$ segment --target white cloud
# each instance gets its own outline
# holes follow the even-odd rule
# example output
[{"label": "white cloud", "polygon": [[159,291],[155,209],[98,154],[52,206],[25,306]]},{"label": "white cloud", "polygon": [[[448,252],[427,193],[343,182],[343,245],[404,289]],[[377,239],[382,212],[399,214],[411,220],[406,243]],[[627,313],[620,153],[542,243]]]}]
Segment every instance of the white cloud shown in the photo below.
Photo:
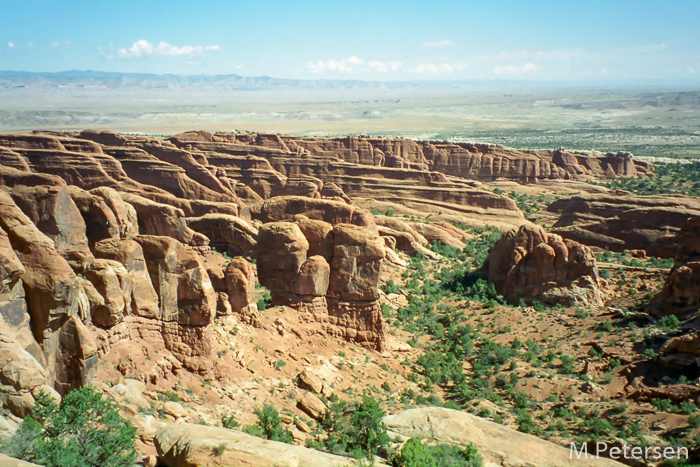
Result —
[{"label": "white cloud", "polygon": [[443,41],[438,41],[426,42],[422,44],[420,44],[424,47],[447,47],[455,45],[453,41],[447,40],[441,40]]},{"label": "white cloud", "polygon": [[386,62],[378,61],[369,61],[368,64],[369,69],[375,70],[380,73],[383,73],[391,71],[397,71],[404,63],[397,61],[390,61]]},{"label": "white cloud", "polygon": [[452,73],[456,71],[460,71],[466,69],[469,65],[466,63],[462,63],[453,65],[448,63],[435,64],[429,63],[424,63],[418,65],[408,72],[419,74],[434,74],[432,75],[441,74]]},{"label": "white cloud", "polygon": [[320,60],[314,63],[310,62],[307,64],[308,68],[311,73],[319,73],[327,71],[336,72],[347,72],[355,70],[358,67],[364,64],[364,60],[356,56],[352,56],[339,61],[333,59],[326,61]]},{"label": "white cloud", "polygon": [[16,44],[13,42],[8,42],[7,44],[8,48],[16,48]]},{"label": "white cloud", "polygon": [[222,50],[219,45],[198,46],[191,46],[187,45],[182,47],[174,46],[165,42],[160,42],[156,45],[144,40],[140,40],[133,43],[129,50],[122,48],[117,51],[118,58],[127,58],[147,56],[172,56],[189,58],[203,56],[205,52]]},{"label": "white cloud", "polygon": [[57,48],[62,46],[67,47],[71,45],[70,41],[66,41],[62,42],[55,41],[49,45],[52,48]]},{"label": "white cloud", "polygon": [[498,66],[493,69],[493,73],[499,75],[518,75],[522,74],[531,73],[539,70],[541,68],[535,64],[531,62],[529,62],[521,66],[507,65],[502,66]]}]

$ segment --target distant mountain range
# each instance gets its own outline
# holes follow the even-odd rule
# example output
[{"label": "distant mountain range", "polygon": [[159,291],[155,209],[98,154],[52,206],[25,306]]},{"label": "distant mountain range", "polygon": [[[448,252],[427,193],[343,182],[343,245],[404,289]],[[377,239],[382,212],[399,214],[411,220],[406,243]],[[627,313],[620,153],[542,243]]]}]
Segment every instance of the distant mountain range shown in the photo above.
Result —
[{"label": "distant mountain range", "polygon": [[14,94],[57,92],[84,93],[116,92],[133,90],[163,92],[173,91],[220,92],[297,90],[302,91],[347,91],[397,93],[401,94],[411,91],[419,94],[486,93],[517,91],[570,90],[575,89],[583,90],[602,89],[622,91],[661,90],[660,86],[648,85],[593,85],[589,83],[506,80],[414,81],[372,81],[350,80],[308,80],[275,78],[266,76],[247,77],[234,74],[226,75],[186,75],[81,71],[72,70],[63,72],[43,73],[15,71],[0,71],[0,92]]}]

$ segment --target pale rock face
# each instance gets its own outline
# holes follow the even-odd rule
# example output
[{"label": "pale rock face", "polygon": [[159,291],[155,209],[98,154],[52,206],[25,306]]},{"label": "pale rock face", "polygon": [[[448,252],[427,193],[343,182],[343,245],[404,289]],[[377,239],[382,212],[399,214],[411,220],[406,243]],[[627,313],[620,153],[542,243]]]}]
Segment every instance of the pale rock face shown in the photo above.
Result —
[{"label": "pale rock face", "polygon": [[563,240],[557,235],[548,233],[540,227],[526,224],[505,234],[494,246],[483,266],[482,270],[506,300],[517,303],[521,299],[528,301],[536,299],[552,304],[561,303],[568,306],[579,305],[602,305],[602,296],[599,286],[595,258],[588,247],[569,240]]},{"label": "pale rock face", "polygon": [[0,467],[40,467],[36,464],[30,463],[9,457],[3,454],[0,454]]},{"label": "pale rock face", "polygon": [[[348,458],[334,455],[298,446],[268,440],[248,435],[236,430],[185,423],[178,423],[166,427],[157,433],[154,442],[159,460],[172,467],[209,467],[222,466],[291,467],[346,467],[354,461]],[[218,452],[220,446],[225,448]]]},{"label": "pale rock face", "polygon": [[420,437],[432,442],[462,445],[473,443],[484,460],[486,465],[506,465],[514,467],[583,467],[587,466],[606,467],[621,467],[625,465],[606,458],[570,459],[570,450],[552,443],[461,411],[435,407],[410,409],[395,415],[384,416],[383,422],[389,432],[408,437]]}]

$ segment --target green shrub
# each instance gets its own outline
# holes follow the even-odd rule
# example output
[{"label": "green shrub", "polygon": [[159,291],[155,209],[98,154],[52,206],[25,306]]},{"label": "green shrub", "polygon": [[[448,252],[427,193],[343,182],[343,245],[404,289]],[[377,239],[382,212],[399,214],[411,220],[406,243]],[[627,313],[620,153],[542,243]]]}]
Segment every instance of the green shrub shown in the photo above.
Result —
[{"label": "green shrub", "polygon": [[240,427],[240,423],[237,421],[233,415],[229,415],[231,416],[222,416],[221,421],[221,423],[224,428],[232,429]]},{"label": "green shrub", "polygon": [[342,401],[332,403],[318,423],[320,428],[326,433],[326,437],[318,443],[311,443],[314,448],[324,449],[335,454],[348,454],[360,459],[372,459],[379,449],[390,441],[382,421],[384,413],[380,408],[378,403],[373,397],[365,395],[360,403],[354,406]]},{"label": "green shrub", "polygon": [[409,439],[398,453],[391,457],[390,462],[392,466],[397,467],[482,467],[482,459],[474,445],[470,443],[463,449],[457,446],[441,444],[436,446],[427,446],[422,444],[420,439],[415,437]]},{"label": "green shrub", "polygon": [[380,408],[378,403],[372,396],[364,396],[357,409],[349,417],[350,426],[348,433],[350,441],[349,445],[354,456],[358,458],[372,458],[381,446],[387,444],[389,440],[386,429],[382,423],[382,419],[384,414]]},{"label": "green shrub", "polygon": [[244,427],[243,431],[249,434],[265,438],[269,440],[284,442],[291,444],[293,441],[293,437],[290,431],[282,427],[282,421],[277,410],[270,404],[265,403],[262,408],[256,408],[254,412],[258,419],[255,425]]},{"label": "green shrub", "polygon": [[66,395],[60,405],[56,404],[52,398],[43,392],[37,396],[33,416],[25,418],[18,431],[6,444],[6,451],[15,457],[34,462],[49,467],[130,467],[137,461],[137,455],[135,441],[136,431],[129,422],[119,416],[119,408],[115,402],[105,399],[100,392],[90,386],[72,391]]},{"label": "green shrub", "polygon": [[257,305],[257,307],[259,311],[263,311],[267,309],[270,305],[271,303],[271,295],[269,291],[268,290],[264,290],[262,297],[258,300]]},{"label": "green shrub", "polygon": [[35,447],[37,442],[41,436],[42,432],[42,427],[37,421],[30,417],[26,417],[19,426],[17,430],[12,437],[0,443],[0,451],[14,458],[20,459],[31,462],[36,461],[35,454]]},{"label": "green shrub", "polygon": [[394,282],[393,279],[389,279],[386,283],[385,288],[385,290],[384,290],[386,294],[396,294],[400,293],[400,289],[398,287]]}]

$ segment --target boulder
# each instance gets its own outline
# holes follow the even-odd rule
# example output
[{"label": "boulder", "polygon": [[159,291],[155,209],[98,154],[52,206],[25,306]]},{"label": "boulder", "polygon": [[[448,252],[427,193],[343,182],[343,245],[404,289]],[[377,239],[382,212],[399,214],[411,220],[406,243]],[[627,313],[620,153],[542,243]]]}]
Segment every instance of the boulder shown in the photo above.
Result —
[{"label": "boulder", "polygon": [[310,392],[306,392],[298,401],[299,407],[311,417],[316,420],[321,418],[324,414],[326,410],[325,404],[316,396]]},{"label": "boulder", "polygon": [[323,382],[319,376],[315,374],[311,368],[305,368],[298,376],[300,381],[305,388],[307,388],[317,394],[321,394],[323,390]]},{"label": "boulder", "polygon": [[529,302],[535,299],[552,304],[560,303],[567,306],[582,305],[602,305],[602,294],[599,287],[595,258],[588,247],[547,232],[539,226],[525,224],[518,229],[507,232],[497,241],[485,262],[481,270],[495,286],[497,291],[508,301],[516,303],[521,299]]},{"label": "boulder", "polygon": [[96,259],[85,269],[84,274],[104,300],[104,307],[92,308],[92,318],[93,322],[103,327],[110,327],[122,321],[125,314],[129,314],[132,295],[132,285],[131,278],[125,266],[115,260]]},{"label": "boulder", "polygon": [[406,410],[396,415],[385,416],[383,422],[389,432],[408,437],[419,437],[431,442],[465,446],[470,443],[474,444],[487,465],[499,465],[514,467],[583,467],[590,466],[621,467],[625,465],[610,459],[596,458],[592,455],[595,451],[589,451],[588,459],[572,459],[571,450],[536,437],[475,416],[465,412],[437,407],[428,407]]},{"label": "boulder", "polygon": [[309,244],[308,256],[314,256],[318,255],[324,257],[327,261],[331,261],[333,254],[334,244],[333,227],[330,223],[315,219],[310,219],[304,215],[296,215],[294,220],[307,240]]},{"label": "boulder", "polygon": [[306,260],[309,244],[298,225],[290,222],[272,222],[263,225],[259,230],[258,239],[258,252],[256,264],[260,283],[274,292],[295,292],[300,269]]},{"label": "boulder", "polygon": [[90,190],[90,194],[102,199],[107,207],[110,209],[114,216],[118,233],[118,238],[129,239],[139,234],[139,228],[136,210],[133,206],[125,202],[117,191],[108,187],[98,187]]},{"label": "boulder", "polygon": [[155,436],[154,443],[159,460],[170,467],[205,467],[228,466],[283,467],[346,467],[353,463],[353,459],[330,454],[300,446],[271,441],[248,435],[236,430],[185,423],[179,423],[165,427]]}]

